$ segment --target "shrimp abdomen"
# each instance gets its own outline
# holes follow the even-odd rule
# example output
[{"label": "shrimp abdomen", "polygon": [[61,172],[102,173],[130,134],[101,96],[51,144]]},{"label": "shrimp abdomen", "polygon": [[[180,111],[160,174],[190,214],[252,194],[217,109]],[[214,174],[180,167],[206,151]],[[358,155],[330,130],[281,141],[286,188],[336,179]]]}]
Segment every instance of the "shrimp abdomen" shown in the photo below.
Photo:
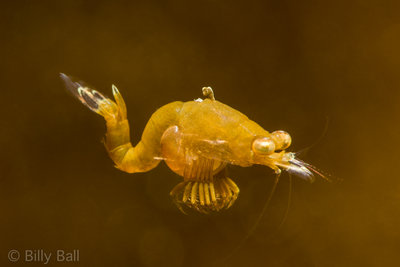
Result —
[{"label": "shrimp abdomen", "polygon": [[160,161],[161,152],[161,137],[165,130],[172,125],[176,124],[181,107],[184,103],[177,101],[166,105],[158,109],[151,117],[145,128],[140,141],[134,148],[130,141],[130,130],[127,118],[127,112],[124,100],[116,87],[112,87],[115,101],[104,96],[100,93],[86,86],[83,86],[81,82],[74,82],[71,78],[64,74],[59,75],[64,81],[68,90],[72,92],[83,104],[93,111],[104,117],[106,121],[107,130],[104,144],[109,155],[114,162],[116,167],[128,173],[141,172],[147,171],[157,166]]}]

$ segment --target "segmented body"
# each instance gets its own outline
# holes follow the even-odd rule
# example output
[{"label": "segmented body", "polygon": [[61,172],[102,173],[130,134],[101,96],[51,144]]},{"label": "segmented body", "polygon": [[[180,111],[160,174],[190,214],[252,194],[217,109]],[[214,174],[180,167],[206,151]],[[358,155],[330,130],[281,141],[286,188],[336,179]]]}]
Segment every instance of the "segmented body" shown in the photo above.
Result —
[{"label": "segmented body", "polygon": [[207,98],[184,102],[176,101],[159,108],[151,117],[144,130],[140,141],[136,146],[132,146],[130,139],[130,133],[125,103],[117,88],[113,85],[114,102],[93,89],[83,86],[81,82],[72,81],[68,76],[61,74],[61,78],[65,81],[67,87],[84,105],[105,118],[107,127],[105,146],[116,167],[130,173],[150,171],[163,159],[171,170],[183,177],[183,181],[173,188],[170,193],[178,207],[183,211],[182,207],[186,206],[205,213],[230,207],[238,197],[239,189],[235,183],[227,175],[226,167],[230,164],[246,167],[256,164],[266,165],[278,173],[283,169],[297,174],[303,178],[312,180],[313,167],[295,158],[293,153],[284,151],[290,144],[292,138],[284,131],[277,131],[270,133],[238,111],[216,100],[211,88],[207,87],[203,88],[203,95]]}]

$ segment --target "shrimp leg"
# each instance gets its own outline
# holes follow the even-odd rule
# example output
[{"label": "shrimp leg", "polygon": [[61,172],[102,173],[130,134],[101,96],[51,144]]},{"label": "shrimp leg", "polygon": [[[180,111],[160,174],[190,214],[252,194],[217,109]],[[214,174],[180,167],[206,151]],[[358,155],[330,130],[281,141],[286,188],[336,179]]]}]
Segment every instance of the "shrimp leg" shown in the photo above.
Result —
[{"label": "shrimp leg", "polygon": [[127,112],[125,103],[117,88],[113,84],[112,90],[115,100],[115,102],[95,90],[85,87],[81,83],[72,81],[69,77],[64,74],[59,74],[65,83],[67,88],[88,108],[104,117],[107,129],[106,136],[104,141],[105,147],[110,157],[114,162],[116,167],[121,170],[130,173],[150,171],[160,163],[161,151],[160,145],[162,135],[167,128],[176,123],[181,108],[183,103],[178,101],[168,104],[160,108],[152,115],[145,128],[142,135],[141,140],[136,146],[132,146],[130,139],[130,130],[127,118]]}]

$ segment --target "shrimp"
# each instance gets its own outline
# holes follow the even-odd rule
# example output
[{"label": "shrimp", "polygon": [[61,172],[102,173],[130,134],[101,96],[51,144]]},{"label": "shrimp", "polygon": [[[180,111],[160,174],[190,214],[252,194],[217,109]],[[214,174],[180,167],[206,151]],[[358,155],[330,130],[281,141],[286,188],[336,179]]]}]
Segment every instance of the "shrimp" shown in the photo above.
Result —
[{"label": "shrimp", "polygon": [[184,212],[183,205],[202,213],[216,212],[231,207],[238,197],[240,189],[228,175],[227,170],[227,165],[235,165],[247,167],[257,164],[269,167],[279,176],[282,170],[292,173],[310,182],[314,180],[315,174],[327,178],[314,167],[298,159],[295,153],[285,151],[291,145],[292,139],[288,133],[281,130],[269,132],[240,112],[216,100],[211,87],[204,87],[202,91],[204,98],[186,102],[177,101],[164,105],[153,113],[144,130],[141,139],[134,147],[130,140],[130,132],[125,102],[116,86],[112,85],[112,91],[115,101],[86,86],[81,82],[74,81],[62,72],[60,76],[68,89],[86,106],[91,110],[105,118],[107,130],[104,143],[109,156],[113,161],[116,168],[128,173],[147,172],[154,168],[163,160],[172,171],[183,177],[183,181],[176,185],[169,193],[179,209]]}]

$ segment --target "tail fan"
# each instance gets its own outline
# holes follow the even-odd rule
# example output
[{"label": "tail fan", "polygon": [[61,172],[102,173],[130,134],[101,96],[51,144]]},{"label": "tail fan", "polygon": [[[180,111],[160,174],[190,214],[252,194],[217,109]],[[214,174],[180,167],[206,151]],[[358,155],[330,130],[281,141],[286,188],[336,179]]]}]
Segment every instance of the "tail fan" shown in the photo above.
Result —
[{"label": "tail fan", "polygon": [[117,88],[113,84],[112,88],[114,97],[116,99],[116,103],[103,95],[97,91],[88,87],[82,82],[74,81],[68,76],[60,72],[60,77],[64,82],[68,90],[86,106],[91,110],[101,115],[106,118],[110,118],[111,117],[116,119],[116,116],[120,116],[119,119],[123,119],[126,118],[126,107],[124,101]]}]

